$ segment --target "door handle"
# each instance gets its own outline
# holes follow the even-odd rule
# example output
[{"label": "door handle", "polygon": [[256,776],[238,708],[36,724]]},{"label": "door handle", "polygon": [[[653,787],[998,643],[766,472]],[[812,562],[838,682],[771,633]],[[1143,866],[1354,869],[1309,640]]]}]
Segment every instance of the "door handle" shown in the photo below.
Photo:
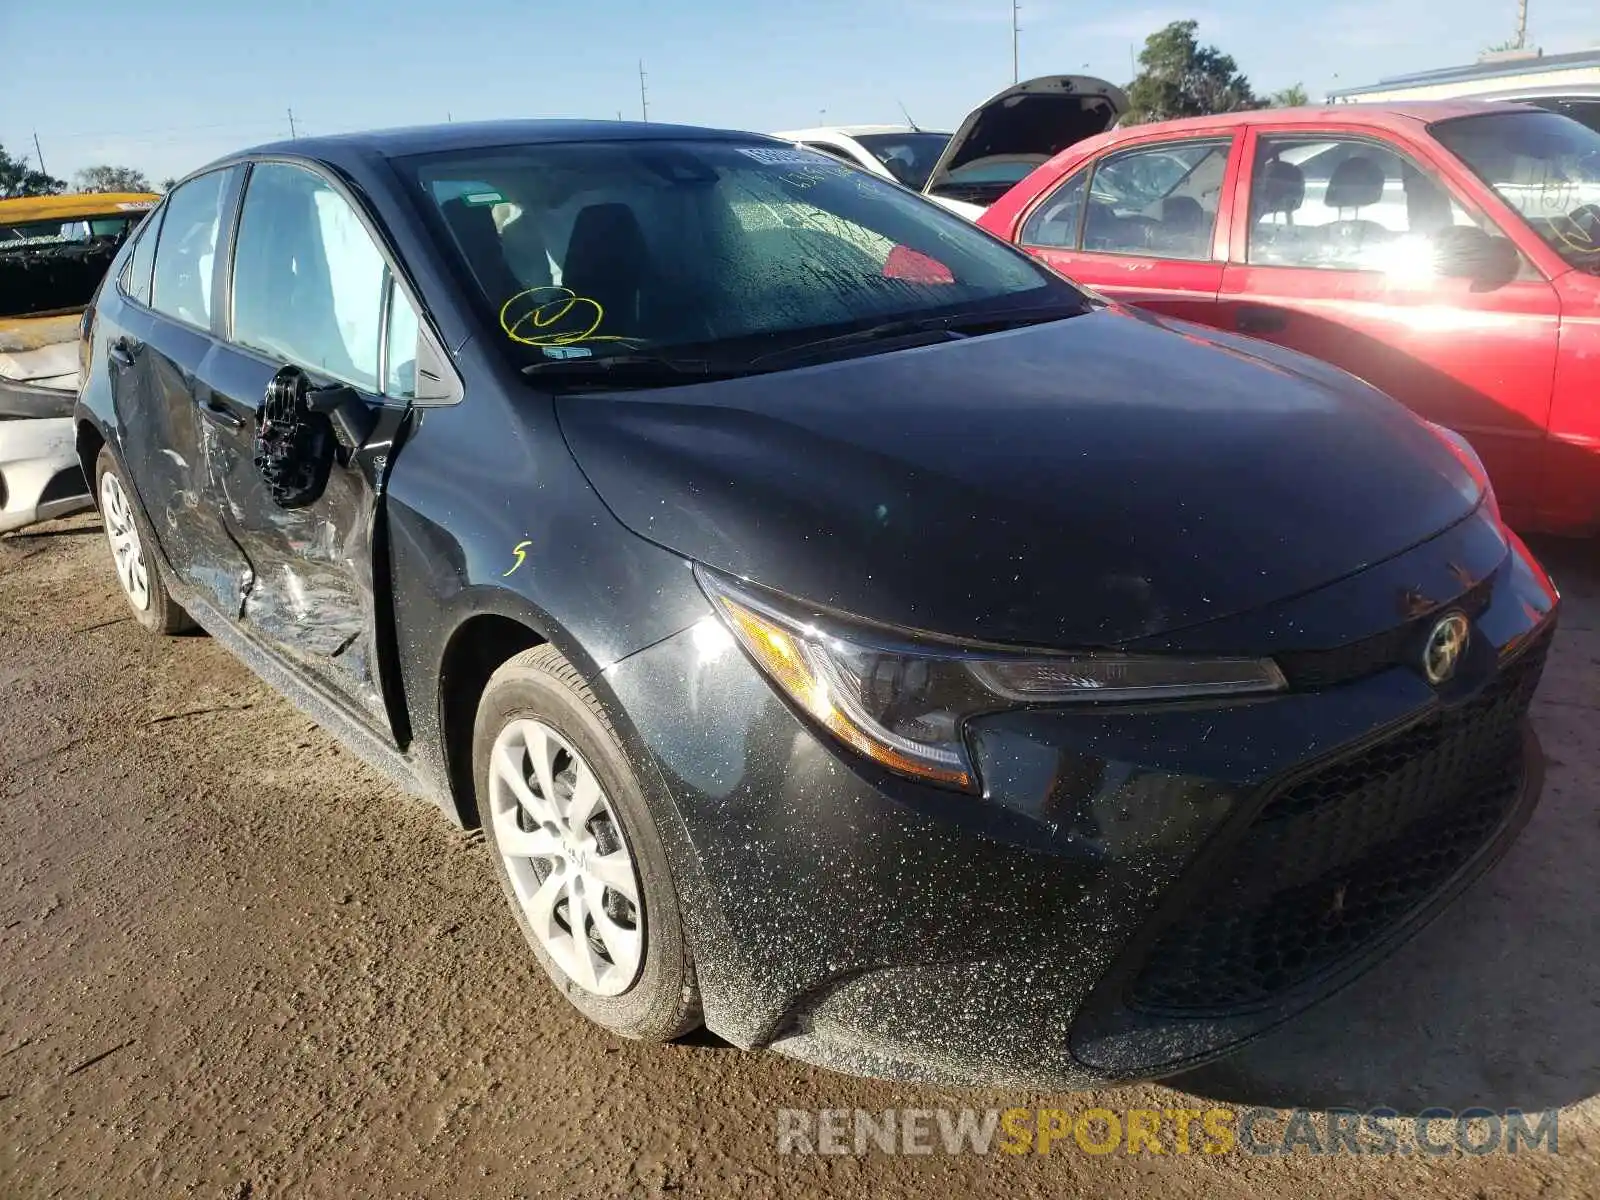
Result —
[{"label": "door handle", "polygon": [[1241,332],[1252,333],[1270,333],[1283,331],[1287,325],[1287,315],[1284,310],[1251,305],[1244,305],[1237,310],[1236,325]]},{"label": "door handle", "polygon": [[122,367],[132,367],[134,363],[132,349],[126,338],[119,337],[113,340],[109,345],[107,352],[108,358],[113,362]]},{"label": "door handle", "polygon": [[223,402],[208,391],[203,397],[197,398],[197,406],[202,417],[214,423],[229,429],[238,429],[243,428],[245,421]]}]

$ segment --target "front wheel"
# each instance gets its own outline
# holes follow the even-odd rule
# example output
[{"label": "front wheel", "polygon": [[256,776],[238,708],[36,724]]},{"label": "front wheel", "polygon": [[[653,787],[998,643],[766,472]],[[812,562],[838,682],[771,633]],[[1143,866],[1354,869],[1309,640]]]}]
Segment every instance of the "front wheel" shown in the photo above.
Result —
[{"label": "front wheel", "polygon": [[474,738],[474,771],[479,816],[501,881],[525,937],[547,974],[572,1004],[592,1020],[626,1037],[665,1042],[699,1024],[699,993],[665,851],[626,756],[601,706],[576,670],[550,645],[520,653],[494,672],[480,703]]},{"label": "front wheel", "polygon": [[103,446],[96,461],[96,486],[101,516],[121,590],[137,621],[149,631],[160,634],[178,634],[192,629],[196,626],[187,613],[169,594],[154,556],[156,552],[134,498],[110,449]]}]

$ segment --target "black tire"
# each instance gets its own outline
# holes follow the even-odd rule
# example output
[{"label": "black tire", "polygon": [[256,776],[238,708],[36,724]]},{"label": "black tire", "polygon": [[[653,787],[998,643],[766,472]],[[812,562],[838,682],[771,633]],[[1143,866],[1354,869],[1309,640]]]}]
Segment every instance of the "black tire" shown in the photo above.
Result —
[{"label": "black tire", "polygon": [[[474,730],[473,763],[478,814],[498,877],[523,935],[558,990],[587,1018],[626,1038],[662,1042],[681,1036],[700,1025],[700,1001],[692,957],[684,934],[678,900],[663,844],[626,754],[606,714],[581,676],[553,647],[546,645],[524,651],[501,666],[492,676],[481,699]],[[621,822],[621,834],[634,861],[643,903],[644,950],[642,963],[632,985],[616,996],[597,995],[578,984],[550,957],[529,924],[497,844],[490,804],[489,774],[491,750],[509,722],[532,717],[556,731],[587,761]]]},{"label": "black tire", "polygon": [[[186,633],[195,629],[196,624],[186,611],[172,598],[167,588],[160,557],[153,534],[125,473],[108,447],[102,447],[95,464],[94,494],[110,546],[113,518],[105,511],[104,480],[107,475],[114,476],[123,496],[138,537],[138,557],[148,592],[148,601],[142,608],[119,577],[119,589],[138,623],[152,633],[166,635]],[[116,569],[114,549],[112,566]]]}]

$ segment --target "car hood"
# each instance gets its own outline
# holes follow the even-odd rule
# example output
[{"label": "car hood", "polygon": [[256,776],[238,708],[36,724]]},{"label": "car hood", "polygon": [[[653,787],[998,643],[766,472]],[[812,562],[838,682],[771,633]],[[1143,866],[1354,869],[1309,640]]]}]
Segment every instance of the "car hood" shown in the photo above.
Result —
[{"label": "car hood", "polygon": [[556,400],[562,429],[581,467],[616,516],[638,534],[687,557],[785,593],[884,623],[960,637],[1046,647],[1106,646],[1247,611],[1317,588],[1405,550],[1465,517],[1477,503],[1477,485],[1442,440],[1394,402],[1334,368],[1275,347],[1117,307],[1061,322],[753,377],[654,390],[563,395]]},{"label": "car hood", "polygon": [[1089,76],[1057,75],[1034,78],[1012,85],[977,107],[963,120],[934,167],[923,190],[930,195],[952,184],[950,176],[954,170],[990,160],[1000,163],[1025,163],[1034,168],[1073,144],[1110,129],[1129,105],[1124,91],[1104,80]]}]

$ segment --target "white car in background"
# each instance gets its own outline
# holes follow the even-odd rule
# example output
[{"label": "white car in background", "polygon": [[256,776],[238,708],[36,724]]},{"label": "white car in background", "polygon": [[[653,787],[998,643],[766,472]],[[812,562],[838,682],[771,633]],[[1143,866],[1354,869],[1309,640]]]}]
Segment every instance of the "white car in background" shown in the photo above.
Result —
[{"label": "white car in background", "polygon": [[72,413],[79,386],[80,316],[124,240],[160,198],[152,193],[114,193],[0,199],[0,534],[88,508],[92,505],[77,454]]},{"label": "white car in background", "polygon": [[976,219],[991,204],[1045,161],[1077,142],[1110,129],[1127,109],[1127,97],[1120,88],[1095,77],[1057,75],[1034,78],[1008,87],[969,113],[954,134],[927,131],[908,125],[864,125],[808,128],[776,132],[775,136],[892,179],[969,219]]}]

